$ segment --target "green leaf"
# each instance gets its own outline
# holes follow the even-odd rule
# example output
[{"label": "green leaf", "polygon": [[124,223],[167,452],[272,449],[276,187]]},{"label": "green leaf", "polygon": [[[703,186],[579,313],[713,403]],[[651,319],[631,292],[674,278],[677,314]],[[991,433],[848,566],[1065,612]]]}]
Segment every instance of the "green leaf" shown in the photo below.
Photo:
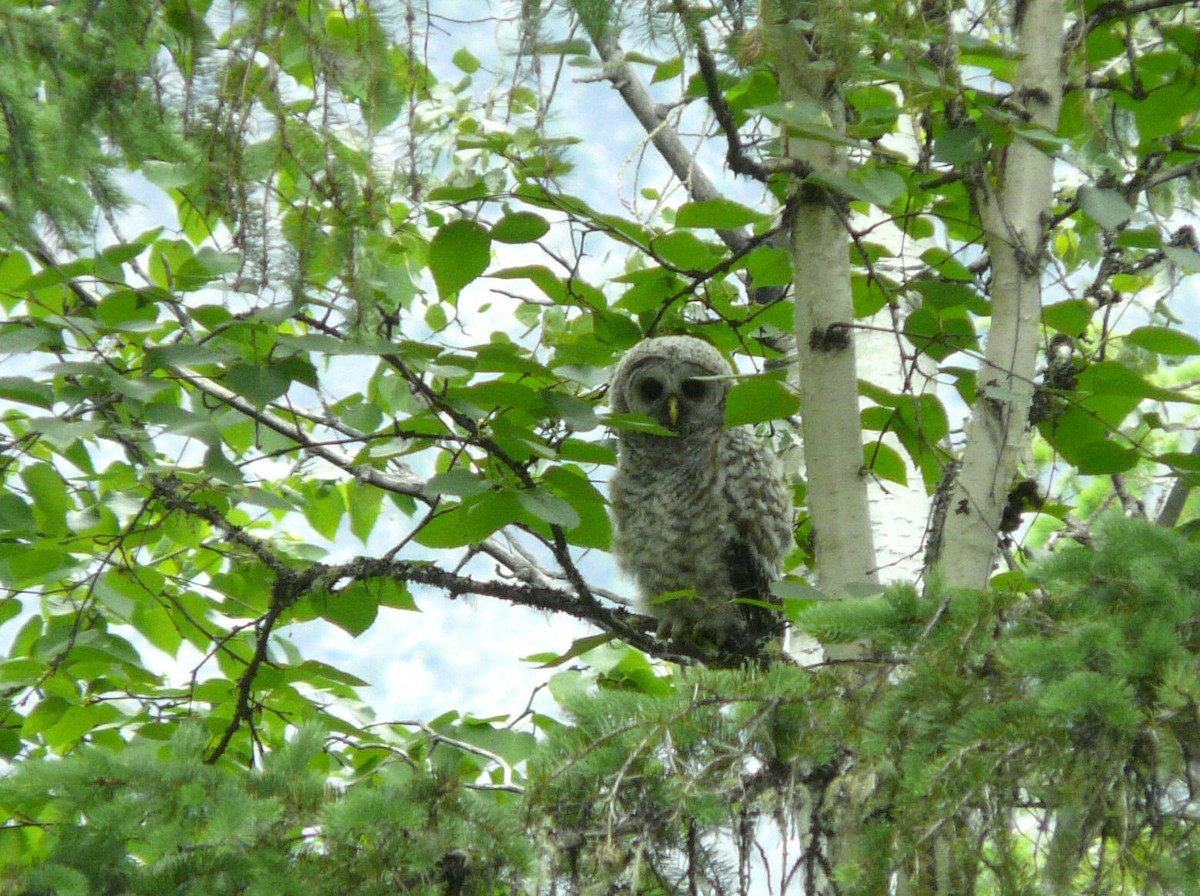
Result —
[{"label": "green leaf", "polygon": [[1139,454],[1135,448],[1123,447],[1110,440],[1090,442],[1081,446],[1074,452],[1073,459],[1079,473],[1086,475],[1106,475],[1124,472],[1132,468],[1138,463]]},{"label": "green leaf", "polygon": [[449,321],[445,306],[440,303],[429,305],[426,309],[424,316],[425,322],[432,332],[438,333],[445,329]]},{"label": "green leaf", "polygon": [[0,626],[22,614],[23,606],[20,600],[15,596],[7,596],[0,600]]},{"label": "green leaf", "polygon": [[523,658],[523,661],[537,663],[539,668],[555,668],[613,640],[614,635],[606,633],[576,639],[565,653],[544,653],[531,655]]},{"label": "green leaf", "polygon": [[976,314],[986,314],[988,310],[987,303],[974,288],[971,284],[960,281],[947,281],[929,278],[919,278],[911,281],[911,287],[922,296],[924,309],[940,312],[953,308],[964,308]]},{"label": "green leaf", "polygon": [[444,302],[453,299],[462,288],[480,276],[489,265],[491,238],[487,230],[474,221],[460,219],[440,227],[429,245],[429,265],[440,297]]},{"label": "green leaf", "polygon": [[1124,196],[1115,190],[1083,186],[1077,192],[1077,200],[1082,211],[1097,224],[1105,230],[1114,230],[1129,221],[1133,212]]},{"label": "green leaf", "polygon": [[30,502],[16,494],[5,492],[0,495],[0,530],[26,537],[36,534],[38,525]]},{"label": "green leaf", "polygon": [[675,433],[659,424],[648,416],[634,413],[614,414],[603,415],[601,418],[605,425],[613,429],[627,431],[641,432],[668,437],[675,437]]},{"label": "green leaf", "polygon": [[608,550],[611,542],[612,529],[605,498],[583,471],[568,463],[549,468],[543,475],[543,480],[556,494],[568,501],[579,519],[579,523],[568,530],[567,535],[570,543],[580,547]]},{"label": "green leaf", "polygon": [[831,172],[809,174],[805,181],[826,187],[848,198],[858,200],[883,207],[889,205],[894,197],[890,195],[877,192],[871,184],[863,182],[857,176],[852,177]]},{"label": "green leaf", "polygon": [[66,422],[54,417],[36,417],[27,421],[30,429],[41,434],[44,439],[60,452],[65,452],[78,442],[89,438],[103,430],[105,424],[98,420],[90,420],[71,422]]},{"label": "green leaf", "polygon": [[585,464],[616,465],[616,451],[609,445],[597,442],[589,442],[578,439],[568,439],[563,440],[559,447],[559,459]]},{"label": "green leaf", "polygon": [[346,510],[345,498],[341,490],[335,484],[326,482],[306,483],[304,490],[305,499],[302,506],[305,518],[314,529],[325,538],[332,540],[336,535]]},{"label": "green leaf", "polygon": [[921,259],[932,268],[936,270],[941,277],[950,280],[972,283],[975,277],[969,268],[957,259],[954,255],[939,247],[935,247],[925,251],[921,255]]},{"label": "green leaf", "polygon": [[1083,333],[1091,319],[1095,309],[1089,301],[1080,299],[1078,300],[1069,300],[1045,306],[1043,310],[1043,321],[1045,325],[1061,333],[1072,336],[1077,336]]},{"label": "green leaf", "polygon": [[311,595],[310,600],[322,617],[356,637],[366,631],[374,622],[378,614],[379,602],[372,582],[355,581],[334,594],[327,593]]},{"label": "green leaf", "polygon": [[547,234],[550,229],[549,223],[540,215],[530,212],[516,212],[504,216],[491,228],[491,239],[501,243],[512,244],[520,244],[534,242]]},{"label": "green leaf", "polygon": [[1155,457],[1156,462],[1172,467],[1177,470],[1195,472],[1200,472],[1200,454],[1177,452],[1166,452]]},{"label": "green leaf", "polygon": [[62,535],[67,533],[66,516],[72,505],[65,483],[60,473],[48,464],[38,463],[27,467],[21,471],[21,477],[32,500],[35,519],[40,530],[50,536]]},{"label": "green leaf", "polygon": [[794,136],[842,146],[857,148],[861,145],[859,141],[845,136],[832,127],[825,112],[819,103],[809,100],[789,100],[785,102],[769,104],[757,108],[768,119],[786,126],[789,133]]},{"label": "green leaf", "polygon": [[686,271],[700,271],[708,269],[720,261],[724,254],[721,250],[703,241],[688,231],[676,230],[655,238],[652,242],[652,253],[674,268]]},{"label": "green leaf", "polygon": [[1147,96],[1133,104],[1139,137],[1143,143],[1181,132],[1181,126],[1186,117],[1198,106],[1194,79],[1181,76],[1185,63],[1181,57],[1179,61],[1178,77],[1149,92]]},{"label": "green leaf", "polygon": [[1132,344],[1151,352],[1164,355],[1181,356],[1200,354],[1200,339],[1180,330],[1161,326],[1144,326],[1131,331],[1125,338]]},{"label": "green leaf", "polygon": [[[1152,385],[1135,370],[1118,361],[1102,361],[1089,365],[1079,374],[1077,386],[1079,391],[1093,396],[1110,397],[1119,397],[1127,401],[1130,410],[1136,405],[1137,399],[1144,398],[1162,401],[1183,401],[1188,399],[1187,393],[1178,393]],[[1105,417],[1114,426],[1120,419]],[[1091,407],[1091,399],[1084,400]]]},{"label": "green leaf", "polygon": [[464,47],[457,50],[453,55],[451,60],[455,66],[468,75],[475,73],[480,68],[481,62]]},{"label": "green leaf", "polygon": [[225,385],[260,408],[266,405],[286,392],[291,385],[291,377],[277,364],[257,364],[237,363],[230,366],[224,380]]},{"label": "green leaf", "polygon": [[440,495],[447,494],[465,497],[478,495],[489,490],[491,486],[488,482],[464,469],[456,468],[435,475],[429,479],[425,486],[424,491],[427,495]]},{"label": "green leaf", "polygon": [[534,516],[552,525],[556,525],[569,530],[579,525],[580,521],[579,515],[569,502],[552,494],[548,491],[540,488],[529,489],[518,492],[518,499],[522,507]]},{"label": "green leaf", "polygon": [[743,261],[746,270],[756,286],[786,286],[792,282],[792,262],[790,252],[785,249],[768,246],[759,246],[745,257]]},{"label": "green leaf", "polygon": [[1191,247],[1181,246],[1167,246],[1163,248],[1163,253],[1167,260],[1178,266],[1186,273],[1193,273],[1200,272],[1200,253]]},{"label": "green leaf", "polygon": [[799,408],[799,397],[780,379],[768,376],[752,376],[737,382],[730,391],[726,405],[725,425],[729,427],[781,419],[796,413]]},{"label": "green leaf", "polygon": [[365,544],[373,531],[381,509],[384,491],[376,487],[364,485],[357,481],[352,481],[345,484],[345,500],[349,512],[351,533]]},{"label": "green leaf", "polygon": [[0,399],[37,406],[48,409],[52,407],[55,399],[52,386],[24,376],[12,376],[10,377],[0,377]]},{"label": "green leaf", "polygon": [[720,230],[729,230],[749,225],[770,222],[771,216],[727,199],[712,199],[685,203],[675,214],[675,223],[677,227],[698,228],[708,228]]},{"label": "green leaf", "polygon": [[43,733],[47,744],[57,753],[63,753],[69,747],[99,726],[109,724],[123,718],[123,713],[113,704],[108,702],[69,707],[54,724],[46,728]]},{"label": "green leaf", "polygon": [[143,599],[138,601],[133,609],[132,622],[137,631],[146,638],[149,643],[167,655],[173,657],[177,656],[179,648],[183,642],[183,637],[178,624],[172,613],[156,600]]},{"label": "green leaf", "polygon": [[792,576],[771,583],[769,589],[772,594],[785,601],[804,601],[809,604],[828,599],[826,595],[813,585],[805,580]]},{"label": "green leaf", "polygon": [[215,275],[221,275],[238,272],[242,266],[242,259],[239,253],[233,252],[221,252],[209,246],[203,246],[195,253],[195,260],[209,273]]},{"label": "green leaf", "polygon": [[656,310],[661,307],[669,300],[685,291],[681,279],[674,273],[658,267],[632,272],[616,279],[620,282],[633,284],[621,297],[616,304],[620,308],[635,314],[640,314]]},{"label": "green leaf", "polygon": [[596,428],[599,424],[595,411],[590,403],[567,393],[547,390],[541,395],[556,416],[576,432],[585,432]]},{"label": "green leaf", "polygon": [[684,63],[682,57],[677,56],[657,65],[651,78],[651,83],[657,83],[668,80],[678,76],[683,71]]},{"label": "green leaf", "polygon": [[904,178],[895,171],[876,166],[869,166],[853,171],[853,177],[870,197],[873,203],[882,207],[888,207],[907,194],[907,184]]},{"label": "green leaf", "polygon": [[450,548],[477,544],[504,526],[525,518],[525,513],[517,498],[517,492],[505,489],[496,491],[488,491],[476,498],[466,498],[462,503],[448,507],[423,526],[414,537],[418,544],[431,548]]},{"label": "green leaf", "polygon": [[905,319],[904,334],[916,348],[939,362],[960,349],[974,348],[976,343],[970,319],[961,313],[957,306],[939,314],[926,307],[918,307]]},{"label": "green leaf", "polygon": [[877,85],[864,85],[850,88],[846,92],[847,99],[857,113],[854,121],[848,124],[848,129],[853,135],[863,139],[877,138],[891,132],[899,114],[899,108],[896,96],[885,87]]},{"label": "green leaf", "polygon": [[207,474],[226,483],[236,485],[242,482],[241,470],[227,458],[220,446],[212,446],[205,452],[203,468]]},{"label": "green leaf", "polygon": [[934,141],[934,155],[937,160],[955,167],[969,163],[981,161],[987,157],[988,149],[987,134],[975,125],[970,124],[947,131],[936,137]]},{"label": "green leaf", "polygon": [[901,455],[888,445],[878,440],[864,445],[864,467],[885,480],[908,486],[907,468]]},{"label": "green leaf", "polygon": [[196,439],[211,448],[219,447],[221,440],[220,432],[214,423],[211,415],[200,415],[173,404],[154,403],[146,406],[145,418],[148,423],[162,426],[172,435]]},{"label": "green leaf", "polygon": [[139,169],[144,176],[155,185],[165,190],[176,189],[190,184],[196,177],[196,171],[184,164],[175,164],[154,159],[148,159],[141,162]]}]

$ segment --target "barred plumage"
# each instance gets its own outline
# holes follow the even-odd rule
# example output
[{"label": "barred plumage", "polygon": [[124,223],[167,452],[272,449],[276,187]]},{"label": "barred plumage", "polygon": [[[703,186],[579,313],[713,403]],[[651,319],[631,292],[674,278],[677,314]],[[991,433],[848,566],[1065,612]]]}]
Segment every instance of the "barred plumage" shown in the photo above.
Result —
[{"label": "barred plumage", "polygon": [[[675,336],[647,339],[633,348],[618,365],[611,384],[610,403],[616,413],[642,413],[674,433],[670,436],[627,430],[619,431],[619,464],[610,484],[610,499],[615,526],[614,553],[621,568],[636,581],[646,610],[660,619],[660,634],[682,643],[714,650],[730,659],[759,653],[765,641],[782,629],[780,614],[736,600],[771,601],[769,590],[792,543],[792,502],[780,464],[767,445],[746,428],[724,429],[724,418],[730,365],[714,347],[696,338]],[[664,593],[694,592],[696,596],[657,601]]]}]

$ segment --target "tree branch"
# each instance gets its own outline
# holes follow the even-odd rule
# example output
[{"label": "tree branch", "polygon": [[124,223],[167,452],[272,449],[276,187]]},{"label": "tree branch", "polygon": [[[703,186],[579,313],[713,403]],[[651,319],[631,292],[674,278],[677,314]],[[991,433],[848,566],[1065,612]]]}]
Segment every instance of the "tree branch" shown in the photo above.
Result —
[{"label": "tree branch", "polygon": [[[624,55],[614,32],[597,33],[588,32],[604,65],[604,77],[610,81],[627,106],[646,131],[652,143],[678,180],[685,185],[691,198],[700,201],[723,198],[722,194],[698,165],[694,156],[684,145],[677,132],[659,113],[658,106],[634,69],[624,61]],[[750,237],[743,228],[718,230],[717,235],[728,247],[736,252],[743,250]]]},{"label": "tree branch", "polygon": [[683,0],[674,0],[675,9],[696,47],[698,66],[706,91],[707,98],[713,114],[725,137],[727,149],[726,162],[735,174],[745,175],[765,184],[770,174],[765,167],[747,156],[742,145],[741,137],[735,118],[721,90],[717,66],[703,31],[693,20]]},{"label": "tree branch", "polygon": [[[647,133],[652,143],[677,179],[685,186],[692,201],[702,201],[725,198],[698,164],[694,154],[685,147],[675,128],[671,126],[633,67],[626,63],[615,33],[609,30],[599,33],[588,27],[588,33],[604,65],[604,77],[610,82]],[[762,181],[770,170],[751,159],[741,150],[740,139],[730,111],[717,83],[715,64],[705,45],[707,63],[702,62],[701,69],[710,105],[729,142],[730,167],[737,173],[750,173],[738,170],[744,163],[758,172],[750,175]],[[718,238],[737,255],[745,254],[751,247],[752,236],[744,227],[716,230]],[[783,296],[784,290],[779,287],[756,287],[750,278],[745,285],[753,303],[765,304]]]},{"label": "tree branch", "polygon": [[1096,28],[1110,21],[1132,17],[1143,13],[1166,9],[1192,7],[1192,0],[1146,0],[1136,3],[1125,3],[1120,0],[1111,0],[1094,9],[1081,23],[1076,23],[1067,34],[1067,44],[1070,45],[1089,34]]},{"label": "tree branch", "polygon": [[[1155,521],[1157,525],[1168,528],[1174,528],[1179,521],[1185,504],[1194,486],[1188,475],[1184,473],[1176,476],[1174,483],[1163,504]],[[1190,453],[1194,457],[1200,457],[1200,440],[1193,446]]]},{"label": "tree branch", "polygon": [[253,685],[258,672],[268,655],[270,637],[283,612],[294,603],[303,592],[298,586],[291,572],[277,576],[272,592],[269,609],[256,623],[255,650],[245,670],[237,682],[237,698],[233,715],[219,741],[205,758],[206,764],[215,764],[226,751],[242,724],[251,720],[254,710]]}]

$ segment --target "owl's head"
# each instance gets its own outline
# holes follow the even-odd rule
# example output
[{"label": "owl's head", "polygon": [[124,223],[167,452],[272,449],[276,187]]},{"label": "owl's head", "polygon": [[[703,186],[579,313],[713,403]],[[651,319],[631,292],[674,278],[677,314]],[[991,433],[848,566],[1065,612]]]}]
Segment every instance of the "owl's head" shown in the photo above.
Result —
[{"label": "owl's head", "polygon": [[686,336],[667,336],[647,339],[634,346],[619,363],[613,376],[610,393],[610,404],[615,413],[636,413],[648,416],[664,427],[682,435],[717,432],[723,424],[729,383],[725,377],[731,373],[730,365],[717,349],[702,340]]}]

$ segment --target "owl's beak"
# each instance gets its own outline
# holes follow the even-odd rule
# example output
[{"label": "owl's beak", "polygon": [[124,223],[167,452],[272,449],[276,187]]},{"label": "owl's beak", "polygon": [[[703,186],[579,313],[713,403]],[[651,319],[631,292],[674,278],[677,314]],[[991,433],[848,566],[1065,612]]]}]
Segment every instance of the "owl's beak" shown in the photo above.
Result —
[{"label": "owl's beak", "polygon": [[667,407],[668,415],[671,427],[674,428],[677,424],[679,412],[679,400],[677,396],[672,394],[667,397]]}]

